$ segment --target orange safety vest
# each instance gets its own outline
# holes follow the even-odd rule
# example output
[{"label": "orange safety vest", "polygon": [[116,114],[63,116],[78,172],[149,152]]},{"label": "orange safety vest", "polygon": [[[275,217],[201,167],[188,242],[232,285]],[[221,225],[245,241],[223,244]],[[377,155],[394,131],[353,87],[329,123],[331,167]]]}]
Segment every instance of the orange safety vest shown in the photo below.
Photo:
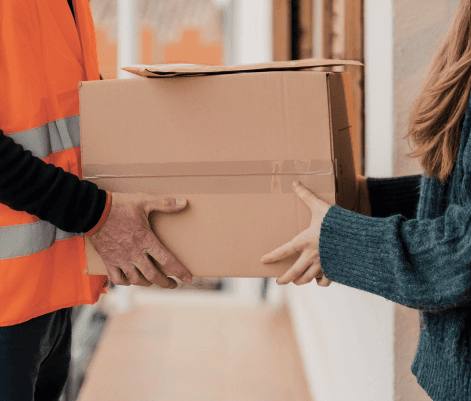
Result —
[{"label": "orange safety vest", "polygon": [[[36,156],[82,178],[80,146],[78,83],[82,81],[99,79],[95,35],[89,0],[74,0],[75,21],[66,0],[0,0],[0,129]],[[0,203],[0,326],[14,325],[56,310],[81,304],[94,304],[102,293],[106,293],[107,276],[86,276],[83,272],[86,267],[84,235],[64,232],[47,222],[27,213],[15,211]]]}]

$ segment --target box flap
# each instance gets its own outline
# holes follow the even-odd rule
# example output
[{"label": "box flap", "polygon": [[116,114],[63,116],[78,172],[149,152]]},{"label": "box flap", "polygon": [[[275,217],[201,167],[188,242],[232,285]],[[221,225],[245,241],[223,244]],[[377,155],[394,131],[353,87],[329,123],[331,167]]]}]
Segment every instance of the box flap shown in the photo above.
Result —
[{"label": "box flap", "polygon": [[347,99],[352,99],[352,94],[350,73],[345,72],[340,74],[328,74],[327,79],[329,90],[328,90],[330,102],[329,102],[331,118],[333,160],[334,164],[336,179],[336,204],[348,210],[354,210],[357,201],[356,190],[356,181],[351,136],[351,132],[355,126],[351,118],[354,116],[351,110],[348,114],[348,108]]},{"label": "box flap", "polygon": [[350,65],[363,66],[361,62],[353,60],[323,59],[319,58],[313,58],[309,59],[297,60],[292,61],[272,62],[246,65],[230,66],[214,66],[190,64],[171,64],[149,65],[134,65],[122,68],[124,70],[141,76],[154,78],[161,77],[187,76],[204,75],[212,75],[249,72],[257,72],[307,69],[317,67],[324,67]]}]

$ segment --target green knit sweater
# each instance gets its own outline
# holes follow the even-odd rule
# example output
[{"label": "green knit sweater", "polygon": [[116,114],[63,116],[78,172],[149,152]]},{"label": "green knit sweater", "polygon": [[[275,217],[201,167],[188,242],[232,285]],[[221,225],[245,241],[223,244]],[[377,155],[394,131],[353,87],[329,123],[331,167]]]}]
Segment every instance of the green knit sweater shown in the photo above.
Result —
[{"label": "green knit sweater", "polygon": [[320,239],[320,260],[325,276],[332,281],[372,293],[397,303],[419,310],[421,327],[418,348],[411,369],[421,386],[434,401],[471,401],[471,141],[468,141],[471,129],[471,98],[461,125],[461,142],[458,156],[449,179],[443,185],[438,179],[420,175],[389,179],[367,179],[373,217],[363,216],[336,206],[330,208],[322,224]]}]

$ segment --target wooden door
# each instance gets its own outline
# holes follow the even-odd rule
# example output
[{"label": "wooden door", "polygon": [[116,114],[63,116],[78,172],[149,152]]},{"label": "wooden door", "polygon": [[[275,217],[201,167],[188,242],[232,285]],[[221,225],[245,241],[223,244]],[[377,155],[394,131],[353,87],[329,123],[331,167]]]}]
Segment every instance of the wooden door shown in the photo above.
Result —
[{"label": "wooden door", "polygon": [[[363,45],[363,0],[273,0],[274,34],[274,57],[275,61],[309,58],[316,54],[320,54],[322,58],[349,59],[364,62]],[[352,144],[354,153],[356,173],[364,175],[364,67],[350,66],[348,67],[332,67],[333,70],[350,72],[352,78],[353,100],[355,116],[352,132]],[[314,38],[314,23],[322,24],[322,36],[321,40],[322,48],[315,52],[313,48]],[[314,9],[321,10],[321,15],[314,15]]]}]

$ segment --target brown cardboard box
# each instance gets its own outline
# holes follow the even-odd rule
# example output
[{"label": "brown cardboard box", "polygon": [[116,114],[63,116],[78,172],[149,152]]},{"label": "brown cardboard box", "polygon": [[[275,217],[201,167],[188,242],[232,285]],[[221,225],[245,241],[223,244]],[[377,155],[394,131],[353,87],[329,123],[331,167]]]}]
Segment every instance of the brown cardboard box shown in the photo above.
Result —
[{"label": "brown cardboard box", "polygon": [[[327,65],[362,65],[354,61],[311,59],[307,60],[234,67],[200,67],[180,65],[136,66],[127,69],[144,76],[166,77],[158,79],[140,78],[136,79],[83,82],[80,87],[81,138],[83,175],[104,189],[121,192],[145,192],[153,194],[188,198],[189,206],[178,214],[151,213],[151,226],[160,240],[197,277],[279,277],[295,262],[296,255],[278,263],[266,266],[259,261],[261,256],[288,241],[310,225],[310,211],[294,193],[290,184],[298,179],[325,201],[353,210],[356,202],[355,175],[350,135],[353,124],[349,119],[347,103],[351,104],[350,75],[346,73],[295,70]],[[87,242],[87,274],[107,274],[106,268],[91,244]]]}]

